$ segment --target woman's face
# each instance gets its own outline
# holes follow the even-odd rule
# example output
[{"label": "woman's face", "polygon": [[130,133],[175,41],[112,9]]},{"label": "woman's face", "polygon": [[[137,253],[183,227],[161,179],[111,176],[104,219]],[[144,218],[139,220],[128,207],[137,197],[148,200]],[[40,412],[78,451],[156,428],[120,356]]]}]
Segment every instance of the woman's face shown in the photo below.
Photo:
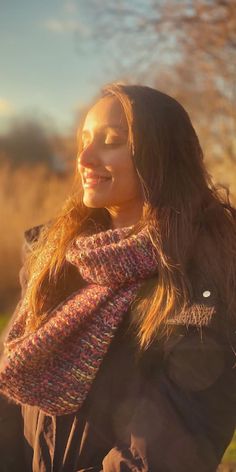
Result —
[{"label": "woman's face", "polygon": [[88,113],[85,120],[81,136],[83,145],[82,151],[78,157],[78,169],[81,177],[84,192],[83,197],[84,204],[88,207],[98,208],[117,209],[134,208],[143,201],[141,186],[139,179],[132,161],[128,145],[128,127],[125,115],[122,107],[117,99],[109,96],[101,99],[96,103]]}]

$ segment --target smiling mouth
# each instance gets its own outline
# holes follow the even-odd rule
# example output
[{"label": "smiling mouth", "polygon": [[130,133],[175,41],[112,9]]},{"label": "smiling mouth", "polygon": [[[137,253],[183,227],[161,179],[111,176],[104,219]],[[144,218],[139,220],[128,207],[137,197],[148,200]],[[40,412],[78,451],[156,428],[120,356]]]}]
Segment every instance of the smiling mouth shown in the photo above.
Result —
[{"label": "smiling mouth", "polygon": [[111,180],[111,178],[109,177],[105,177],[97,176],[99,177],[87,178],[84,181],[83,187],[86,188],[93,187],[99,185],[99,184],[107,182]]}]

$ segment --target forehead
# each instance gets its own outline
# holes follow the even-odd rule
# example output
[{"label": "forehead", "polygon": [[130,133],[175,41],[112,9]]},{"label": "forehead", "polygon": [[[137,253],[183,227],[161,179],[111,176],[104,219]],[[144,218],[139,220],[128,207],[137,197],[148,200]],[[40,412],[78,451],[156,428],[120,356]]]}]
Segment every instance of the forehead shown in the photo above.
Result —
[{"label": "forehead", "polygon": [[127,121],[122,106],[116,97],[104,97],[97,102],[89,111],[86,116],[83,127],[83,131],[99,128],[114,127],[119,127],[127,129]]}]

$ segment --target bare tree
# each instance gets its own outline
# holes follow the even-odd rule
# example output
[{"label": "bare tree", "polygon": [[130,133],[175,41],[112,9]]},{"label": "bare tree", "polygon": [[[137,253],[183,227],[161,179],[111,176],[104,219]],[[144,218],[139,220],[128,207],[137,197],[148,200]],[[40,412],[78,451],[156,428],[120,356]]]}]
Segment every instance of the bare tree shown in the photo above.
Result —
[{"label": "bare tree", "polygon": [[76,44],[80,51],[93,45],[98,52],[103,50],[103,57],[108,58],[102,66],[108,69],[120,71],[120,78],[124,77],[131,81],[138,81],[159,87],[172,93],[183,102],[194,116],[205,142],[209,144],[212,154],[226,154],[231,160],[236,157],[236,143],[235,139],[236,123],[236,0],[148,0],[144,2],[140,0],[105,0],[101,3],[97,0],[90,0],[86,6],[86,39],[81,35],[81,31],[77,32]]}]

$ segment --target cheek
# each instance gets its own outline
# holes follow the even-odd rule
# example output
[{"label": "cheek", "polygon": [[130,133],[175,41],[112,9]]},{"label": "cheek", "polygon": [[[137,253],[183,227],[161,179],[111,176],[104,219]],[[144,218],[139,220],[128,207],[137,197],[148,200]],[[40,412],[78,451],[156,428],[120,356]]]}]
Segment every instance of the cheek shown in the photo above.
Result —
[{"label": "cheek", "polygon": [[121,181],[123,185],[124,186],[131,189],[136,189],[140,187],[140,184],[139,179],[135,171],[131,168],[127,168],[124,172]]},{"label": "cheek", "polygon": [[142,194],[141,184],[138,176],[132,161],[128,155],[126,160],[123,155],[123,158],[118,161],[113,175],[114,179],[114,185],[116,190],[120,192],[120,196],[129,194],[130,196],[140,194]]}]

